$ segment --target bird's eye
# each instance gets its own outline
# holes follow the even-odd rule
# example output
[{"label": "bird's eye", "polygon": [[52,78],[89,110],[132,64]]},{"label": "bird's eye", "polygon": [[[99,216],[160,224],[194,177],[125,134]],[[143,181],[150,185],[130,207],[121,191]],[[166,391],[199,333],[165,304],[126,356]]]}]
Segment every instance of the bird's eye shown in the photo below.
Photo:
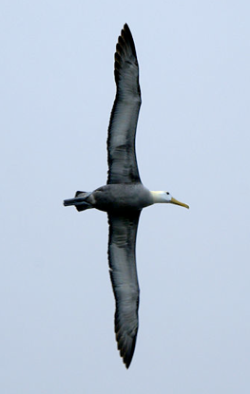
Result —
[{"label": "bird's eye", "polygon": [[169,192],[166,192],[167,195],[169,195]]}]

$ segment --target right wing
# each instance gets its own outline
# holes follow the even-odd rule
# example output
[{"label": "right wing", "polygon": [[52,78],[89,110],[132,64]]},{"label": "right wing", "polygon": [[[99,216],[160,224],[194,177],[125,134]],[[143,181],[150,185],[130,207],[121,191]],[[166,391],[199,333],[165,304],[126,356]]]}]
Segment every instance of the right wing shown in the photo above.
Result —
[{"label": "right wing", "polygon": [[138,328],[139,287],[137,275],[136,264],[135,250],[137,229],[140,215],[140,211],[136,211],[125,216],[118,216],[108,213],[109,227],[109,238],[108,251],[110,271],[110,275],[116,302],[115,325],[116,338],[120,354],[127,368],[129,367],[132,359],[135,347]]}]

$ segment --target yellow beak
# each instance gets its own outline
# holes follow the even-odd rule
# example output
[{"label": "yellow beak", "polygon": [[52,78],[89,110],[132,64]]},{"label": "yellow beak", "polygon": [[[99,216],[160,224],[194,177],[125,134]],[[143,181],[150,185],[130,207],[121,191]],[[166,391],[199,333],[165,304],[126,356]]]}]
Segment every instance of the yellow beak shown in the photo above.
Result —
[{"label": "yellow beak", "polygon": [[186,204],[179,201],[172,197],[170,202],[172,203],[186,208],[189,209],[189,206]]}]

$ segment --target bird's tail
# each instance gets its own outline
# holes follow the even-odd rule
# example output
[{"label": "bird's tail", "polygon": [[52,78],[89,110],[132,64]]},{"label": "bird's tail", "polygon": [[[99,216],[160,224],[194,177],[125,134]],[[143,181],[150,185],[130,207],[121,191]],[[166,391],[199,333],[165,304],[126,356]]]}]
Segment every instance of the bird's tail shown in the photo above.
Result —
[{"label": "bird's tail", "polygon": [[63,206],[70,206],[74,205],[77,210],[79,211],[83,211],[87,209],[93,208],[91,204],[85,201],[86,199],[91,193],[87,192],[79,191],[77,191],[75,195],[75,198],[69,199],[64,200],[63,204],[65,205]]}]

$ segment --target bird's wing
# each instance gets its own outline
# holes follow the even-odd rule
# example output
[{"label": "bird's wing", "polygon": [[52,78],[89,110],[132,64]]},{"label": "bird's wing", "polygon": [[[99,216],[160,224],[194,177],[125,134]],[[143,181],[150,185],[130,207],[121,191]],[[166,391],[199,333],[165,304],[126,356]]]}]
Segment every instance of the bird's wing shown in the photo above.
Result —
[{"label": "bird's wing", "polygon": [[108,213],[109,227],[109,240],[108,251],[110,271],[110,275],[116,302],[115,321],[115,330],[118,347],[121,356],[128,369],[132,359],[135,347],[138,328],[139,287],[137,275],[135,251],[137,229],[140,215],[140,211],[136,211],[125,216],[118,216]]},{"label": "bird's wing", "polygon": [[141,97],[139,81],[139,69],[134,42],[129,27],[125,24],[117,43],[115,57],[115,79],[117,87],[116,96],[111,114],[108,132],[107,146],[108,154],[108,165],[109,167],[107,184],[121,183],[126,184],[131,183],[140,182],[140,178],[137,163],[135,149],[135,136],[141,102]]}]

